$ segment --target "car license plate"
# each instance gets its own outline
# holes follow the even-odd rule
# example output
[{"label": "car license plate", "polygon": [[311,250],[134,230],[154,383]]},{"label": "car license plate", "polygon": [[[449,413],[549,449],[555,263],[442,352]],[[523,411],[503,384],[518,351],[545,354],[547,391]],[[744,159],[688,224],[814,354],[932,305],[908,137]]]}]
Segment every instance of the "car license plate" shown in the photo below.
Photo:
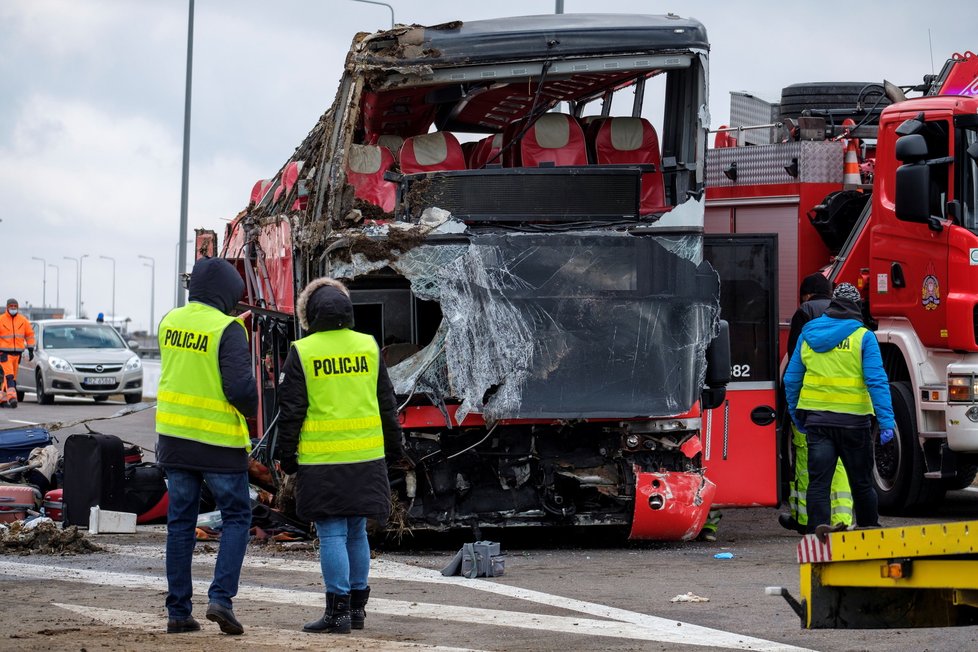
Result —
[{"label": "car license plate", "polygon": [[108,385],[117,383],[115,377],[87,377],[84,379],[84,383],[90,385]]}]

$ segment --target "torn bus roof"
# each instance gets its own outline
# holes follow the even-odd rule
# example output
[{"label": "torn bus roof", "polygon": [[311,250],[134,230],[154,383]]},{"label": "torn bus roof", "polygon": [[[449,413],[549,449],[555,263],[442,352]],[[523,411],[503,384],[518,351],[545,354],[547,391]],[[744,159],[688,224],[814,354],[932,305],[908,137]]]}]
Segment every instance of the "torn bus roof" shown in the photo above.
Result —
[{"label": "torn bus roof", "polygon": [[700,22],[673,15],[663,16],[616,14],[584,14],[554,15],[546,14],[449,23],[430,27],[412,26],[393,29],[362,39],[357,56],[370,63],[392,58],[414,62],[430,62],[433,57],[442,65],[498,60],[517,60],[593,55],[632,50],[639,52],[647,49],[650,42],[679,50],[696,49],[707,51],[709,46],[705,28]]}]

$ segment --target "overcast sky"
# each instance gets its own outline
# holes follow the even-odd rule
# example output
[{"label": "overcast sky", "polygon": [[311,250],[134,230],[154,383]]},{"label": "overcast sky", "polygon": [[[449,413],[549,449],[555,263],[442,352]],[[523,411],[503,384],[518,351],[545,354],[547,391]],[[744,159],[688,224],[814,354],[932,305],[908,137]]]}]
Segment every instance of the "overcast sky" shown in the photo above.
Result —
[{"label": "overcast sky", "polygon": [[[42,269],[47,268],[46,302],[75,310],[76,263],[63,257],[82,257],[83,309],[90,316],[112,310],[112,262],[99,256],[116,258],[116,313],[132,317],[132,329],[146,329],[150,319],[150,269],[138,255],[155,257],[155,320],[172,307],[179,224],[188,0],[0,0],[0,231],[5,239],[0,298],[17,297],[22,305],[42,303]],[[189,226],[223,230],[227,220],[244,207],[254,181],[274,175],[332,100],[346,52],[355,33],[390,27],[389,9],[350,0],[196,0],[190,159]],[[972,0],[934,0],[926,3],[898,0],[887,3],[748,1],[737,2],[618,0],[565,0],[564,13],[599,11],[621,13],[673,13],[703,21],[712,43],[710,89],[713,128],[727,121],[730,90],[743,90],[769,101],[778,101],[782,86],[808,81],[891,81],[903,85],[917,83],[933,66],[938,70],[950,53],[978,49],[973,33],[976,13]],[[447,21],[554,12],[554,0],[496,0],[489,2],[390,0],[398,23],[434,24]]]}]

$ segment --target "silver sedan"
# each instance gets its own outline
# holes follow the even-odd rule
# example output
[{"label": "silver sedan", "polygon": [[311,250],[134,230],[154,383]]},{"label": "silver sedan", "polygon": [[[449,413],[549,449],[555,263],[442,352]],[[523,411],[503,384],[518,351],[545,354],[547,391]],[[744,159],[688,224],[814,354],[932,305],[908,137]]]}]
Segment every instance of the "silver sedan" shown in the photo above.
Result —
[{"label": "silver sedan", "polygon": [[141,361],[115,329],[108,324],[85,320],[40,320],[33,323],[36,342],[34,361],[29,361],[27,354],[22,357],[17,379],[17,399],[22,402],[25,391],[34,391],[39,404],[53,404],[55,395],[90,396],[96,401],[104,401],[111,395],[123,394],[126,403],[137,403],[142,400],[142,387],[143,373]]}]

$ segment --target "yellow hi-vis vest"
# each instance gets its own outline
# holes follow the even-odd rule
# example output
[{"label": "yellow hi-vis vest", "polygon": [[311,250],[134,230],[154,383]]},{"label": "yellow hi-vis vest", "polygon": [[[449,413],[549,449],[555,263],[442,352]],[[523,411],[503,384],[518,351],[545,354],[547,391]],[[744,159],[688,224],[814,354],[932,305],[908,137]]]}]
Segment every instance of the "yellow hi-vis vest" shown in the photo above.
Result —
[{"label": "yellow hi-vis vest", "polygon": [[314,333],[293,343],[303,368],[309,406],[299,435],[298,464],[305,465],[347,464],[384,458],[384,443],[377,394],[379,349],[374,337],[347,329]]},{"label": "yellow hi-vis vest", "polygon": [[802,343],[802,361],[806,369],[797,407],[799,409],[861,415],[876,414],[863,375],[861,345],[864,334],[868,332],[866,328],[860,327],[831,350],[821,353],[813,351],[806,341]]},{"label": "yellow hi-vis vest", "polygon": [[158,433],[173,437],[193,440],[212,445],[250,450],[249,430],[244,416],[230,404],[224,394],[219,361],[219,347],[222,334],[228,326],[245,328],[242,320],[226,315],[212,306],[190,301],[186,306],[175,309],[166,314],[159,327],[159,342],[162,364],[157,396],[156,427]]}]

